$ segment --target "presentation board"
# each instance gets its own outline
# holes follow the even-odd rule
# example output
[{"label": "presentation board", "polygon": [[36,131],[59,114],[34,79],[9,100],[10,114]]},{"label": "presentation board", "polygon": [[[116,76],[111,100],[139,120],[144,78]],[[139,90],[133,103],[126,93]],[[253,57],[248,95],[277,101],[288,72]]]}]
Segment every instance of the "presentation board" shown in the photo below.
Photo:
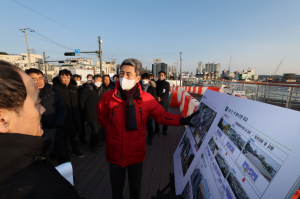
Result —
[{"label": "presentation board", "polygon": [[201,100],[197,109],[201,111],[191,121],[195,126],[195,128],[187,128],[173,156],[176,194],[181,194],[187,199],[192,198],[196,199],[201,198],[224,198],[233,199],[262,198],[266,199],[273,198],[284,198],[291,193],[292,188],[299,184],[300,164],[299,152],[300,128],[300,112],[271,105],[224,94],[209,90],[207,90]]}]

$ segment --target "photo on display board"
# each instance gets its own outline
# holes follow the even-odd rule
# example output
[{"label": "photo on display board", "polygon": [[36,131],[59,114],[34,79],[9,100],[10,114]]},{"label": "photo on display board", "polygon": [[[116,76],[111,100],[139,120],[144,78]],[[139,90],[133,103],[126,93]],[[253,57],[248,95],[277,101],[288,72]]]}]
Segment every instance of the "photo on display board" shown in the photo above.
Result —
[{"label": "photo on display board", "polygon": [[212,136],[211,138],[208,143],[208,144],[213,155],[214,157],[216,155],[219,149],[219,148],[215,142]]},{"label": "photo on display board", "polygon": [[243,136],[232,128],[230,128],[227,134],[227,136],[234,144],[237,148],[241,151],[244,146],[245,145],[247,141],[243,138]]},{"label": "photo on display board", "polygon": [[[242,152],[250,163],[264,176],[264,178],[268,180],[269,181],[271,181],[279,170],[281,166],[255,145],[249,140],[246,145],[243,151]],[[247,163],[244,163],[243,166],[246,167],[247,167]]]},{"label": "photo on display board", "polygon": [[230,173],[227,179],[228,183],[232,190],[234,194],[237,199],[250,199],[245,191],[239,182],[236,178],[232,173]]},{"label": "photo on display board", "polygon": [[183,175],[184,177],[186,173],[195,156],[190,143],[189,138],[185,135],[179,145],[179,147],[182,146],[180,154],[181,160],[182,169],[183,173]]},{"label": "photo on display board", "polygon": [[200,160],[199,162],[196,166],[194,171],[193,172],[191,176],[191,181],[192,189],[193,199],[207,199],[211,198],[209,196],[208,188],[206,182],[206,181],[200,167]]},{"label": "photo on display board", "polygon": [[219,122],[218,125],[218,126],[222,131],[226,136],[227,134],[227,133],[231,126],[226,120],[222,117]]},{"label": "photo on display board", "polygon": [[190,199],[191,197],[190,198],[191,194],[191,191],[189,181],[188,181],[182,193],[183,198],[186,199]]},{"label": "photo on display board", "polygon": [[216,112],[210,108],[205,104],[202,102],[201,102],[198,109],[199,111],[199,113],[195,116],[192,118],[191,123],[195,125],[195,128],[191,129],[192,134],[194,138],[198,149],[199,149],[203,141],[213,122],[215,117],[216,117],[217,112]]},{"label": "photo on display board", "polygon": [[227,162],[220,152],[218,151],[215,157],[216,161],[218,165],[221,170],[222,174],[223,174],[224,178],[226,178],[230,171],[230,168],[228,164],[227,163]]}]

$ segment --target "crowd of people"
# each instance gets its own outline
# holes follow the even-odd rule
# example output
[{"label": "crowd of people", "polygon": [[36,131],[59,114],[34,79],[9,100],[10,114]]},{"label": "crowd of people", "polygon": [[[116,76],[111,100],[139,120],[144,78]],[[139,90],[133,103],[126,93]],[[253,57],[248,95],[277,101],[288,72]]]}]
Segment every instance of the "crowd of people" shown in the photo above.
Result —
[{"label": "crowd of people", "polygon": [[[106,158],[109,163],[113,199],[119,199],[123,197],[123,191],[126,169],[128,174],[130,198],[140,199],[141,180],[143,164],[146,150],[146,142],[151,146],[154,134],[159,133],[159,125],[163,125],[163,134],[167,135],[167,126],[193,125],[189,122],[195,114],[185,118],[179,115],[168,113],[170,84],[165,80],[167,74],[163,71],[159,72],[158,80],[154,82],[154,76],[148,73],[140,74],[141,62],[136,59],[127,59],[122,62],[119,75],[114,75],[111,80],[110,75],[87,75],[87,82],[82,83],[82,77],[66,69],[60,70],[58,76],[53,78],[51,86],[46,80],[42,71],[34,68],[27,69],[24,74],[22,69],[0,60],[0,154],[3,159],[0,163],[0,198],[78,198],[76,191],[50,164],[49,157],[54,155],[60,164],[70,161],[70,153],[80,158],[85,156],[78,148],[78,143],[88,144],[92,153],[96,153],[105,147],[106,151]],[[85,129],[90,126],[91,131],[90,138],[88,142]],[[69,143],[73,153],[69,152]],[[155,120],[155,130],[152,129]],[[44,175],[50,178],[45,180]],[[43,169],[47,173],[43,175]]]}]

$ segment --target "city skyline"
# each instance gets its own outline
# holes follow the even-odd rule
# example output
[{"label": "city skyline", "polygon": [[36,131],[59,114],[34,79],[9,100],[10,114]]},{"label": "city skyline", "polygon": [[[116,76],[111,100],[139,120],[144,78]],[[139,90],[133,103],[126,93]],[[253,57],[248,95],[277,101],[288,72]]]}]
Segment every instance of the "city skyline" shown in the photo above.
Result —
[{"label": "city skyline", "polygon": [[[37,32],[28,32],[29,49],[34,49],[36,53],[42,55],[43,51],[53,60],[66,59],[62,54],[78,47],[81,51],[98,50],[97,37],[101,35],[103,56],[103,60],[108,61],[114,58],[119,65],[126,58],[133,57],[141,60],[144,68],[151,67],[153,58],[161,58],[167,65],[173,65],[178,61],[178,72],[180,64],[180,57],[179,52],[183,52],[182,71],[195,72],[199,62],[221,63],[221,70],[228,69],[231,55],[231,71],[241,70],[247,68],[255,68],[258,75],[270,75],[274,73],[281,60],[286,57],[277,74],[290,73],[300,74],[299,60],[298,55],[300,40],[299,14],[298,9],[300,2],[262,1],[241,2],[237,1],[227,2],[222,1],[208,2],[192,1],[188,2],[178,1],[151,1],[138,2],[130,1],[88,2],[54,1],[48,2],[28,0],[22,1],[11,1],[7,0],[2,14],[7,20],[3,21],[4,30],[0,34],[0,51],[12,54],[27,53],[24,34],[18,29],[31,28]],[[95,63],[95,55],[86,55],[81,56],[92,58]]]}]

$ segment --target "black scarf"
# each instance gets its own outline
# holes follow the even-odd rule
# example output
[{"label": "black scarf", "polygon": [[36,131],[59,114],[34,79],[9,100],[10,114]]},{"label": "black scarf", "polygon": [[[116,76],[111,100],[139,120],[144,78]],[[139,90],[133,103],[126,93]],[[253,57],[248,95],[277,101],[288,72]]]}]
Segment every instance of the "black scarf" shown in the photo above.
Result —
[{"label": "black scarf", "polygon": [[160,92],[161,90],[162,92],[163,86],[165,83],[165,79],[163,80],[158,80],[157,83],[157,88]]},{"label": "black scarf", "polygon": [[133,131],[137,129],[136,115],[135,110],[135,104],[133,99],[137,93],[139,96],[138,82],[133,88],[127,91],[123,90],[120,86],[120,91],[122,99],[126,100],[125,107],[125,123],[126,131]]}]

